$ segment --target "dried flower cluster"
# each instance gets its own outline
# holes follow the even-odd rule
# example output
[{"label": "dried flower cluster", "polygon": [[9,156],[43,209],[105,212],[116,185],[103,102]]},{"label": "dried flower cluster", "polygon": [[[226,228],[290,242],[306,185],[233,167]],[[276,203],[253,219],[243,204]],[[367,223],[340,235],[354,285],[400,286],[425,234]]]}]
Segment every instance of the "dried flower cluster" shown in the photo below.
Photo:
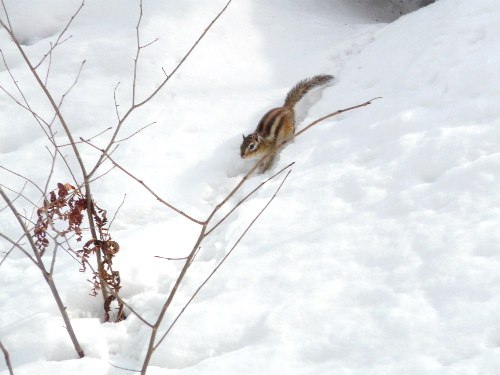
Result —
[{"label": "dried flower cluster", "polygon": [[[70,184],[57,183],[58,188],[49,193],[49,199],[44,201],[44,205],[37,210],[37,222],[34,229],[35,244],[40,255],[44,254],[49,244],[48,231],[54,232],[56,237],[64,237],[74,235],[77,241],[81,241],[83,236],[82,225],[84,218],[84,211],[91,210],[91,219],[97,231],[99,238],[93,238],[87,241],[81,249],[75,252],[81,264],[80,272],[85,272],[89,263],[90,256],[99,252],[103,256],[98,265],[98,270],[93,272],[91,296],[96,296],[102,287],[102,281],[115,293],[110,294],[104,301],[105,321],[110,321],[111,303],[116,300],[116,296],[121,288],[119,272],[112,269],[112,259],[119,250],[119,244],[111,239],[107,226],[108,222],[106,210],[102,209],[92,200],[89,205],[87,200],[80,191]],[[118,311],[115,321],[120,321],[124,319],[123,304],[118,300]],[[59,222],[67,223],[66,227],[62,229],[57,228]]]}]

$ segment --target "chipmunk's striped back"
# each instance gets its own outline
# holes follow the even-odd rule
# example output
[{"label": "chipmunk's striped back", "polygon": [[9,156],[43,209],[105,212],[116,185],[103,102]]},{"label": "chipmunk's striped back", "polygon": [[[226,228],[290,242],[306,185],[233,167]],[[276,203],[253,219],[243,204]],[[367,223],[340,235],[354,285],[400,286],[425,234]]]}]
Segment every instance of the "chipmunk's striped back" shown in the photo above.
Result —
[{"label": "chipmunk's striped back", "polygon": [[[283,107],[275,108],[270,110],[263,116],[254,132],[247,136],[243,136],[243,141],[240,148],[241,158],[248,158],[262,156],[276,149],[277,147],[293,138],[295,131],[295,116],[293,108],[298,101],[309,91],[314,87],[326,84],[333,79],[333,76],[327,75],[318,75],[311,78],[305,79],[296,84],[288,93]],[[271,157],[266,164],[262,166],[262,171],[268,169],[271,164],[273,158]]]},{"label": "chipmunk's striped back", "polygon": [[256,132],[267,138],[272,137],[277,137],[280,132],[285,128],[286,123],[290,121],[290,117],[293,116],[293,112],[290,108],[281,107],[270,110],[266,113],[260,121],[256,129]]}]

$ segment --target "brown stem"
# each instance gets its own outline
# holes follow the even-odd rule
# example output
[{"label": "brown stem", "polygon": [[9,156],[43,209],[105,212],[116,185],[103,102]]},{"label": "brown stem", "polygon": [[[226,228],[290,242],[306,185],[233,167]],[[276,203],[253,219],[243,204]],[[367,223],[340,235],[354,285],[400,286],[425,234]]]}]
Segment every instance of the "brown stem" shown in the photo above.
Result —
[{"label": "brown stem", "polygon": [[3,352],[6,364],[8,369],[9,369],[9,373],[10,375],[14,375],[9,353],[0,340],[0,350]]},{"label": "brown stem", "polygon": [[33,238],[25,224],[21,218],[21,216],[0,185],[0,194],[8,205],[23,231],[29,243],[36,260],[36,263],[50,289],[58,307],[65,324],[66,330],[67,330],[76,352],[80,358],[84,357],[84,352],[80,345],[73,328],[66,309],[61,299],[57,288],[53,279],[53,275],[48,272],[38,251],[34,242]]}]

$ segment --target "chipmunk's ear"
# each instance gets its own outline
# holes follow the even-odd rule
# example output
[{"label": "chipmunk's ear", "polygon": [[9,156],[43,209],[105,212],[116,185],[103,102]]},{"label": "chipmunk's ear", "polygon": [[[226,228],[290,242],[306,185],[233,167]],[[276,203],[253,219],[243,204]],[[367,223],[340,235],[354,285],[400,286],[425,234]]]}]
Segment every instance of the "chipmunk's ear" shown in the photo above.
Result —
[{"label": "chipmunk's ear", "polygon": [[243,141],[245,139],[245,135],[243,134],[242,133]]}]

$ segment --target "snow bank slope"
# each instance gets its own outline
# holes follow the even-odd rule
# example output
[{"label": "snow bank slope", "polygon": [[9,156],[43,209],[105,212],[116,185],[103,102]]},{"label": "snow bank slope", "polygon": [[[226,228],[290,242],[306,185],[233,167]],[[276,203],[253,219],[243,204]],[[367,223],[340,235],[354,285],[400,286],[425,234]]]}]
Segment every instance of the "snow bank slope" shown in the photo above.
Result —
[{"label": "snow bank slope", "polygon": [[[115,156],[167,198],[202,216],[229,191],[250,164],[238,160],[240,133],[252,130],[260,115],[271,106],[279,105],[290,87],[299,79],[319,72],[335,74],[336,84],[306,101],[299,114],[304,124],[326,113],[382,95],[374,104],[318,125],[283,150],[274,171],[294,160],[296,164],[282,191],[235,252],[190,307],[153,358],[150,374],[492,374],[500,372],[500,261],[496,226],[500,218],[498,185],[499,141],[500,52],[497,41],[500,12],[494,0],[442,0],[385,26],[376,22],[380,16],[346,0],[302,5],[286,2],[236,1],[165,92],[131,124],[137,128],[152,120],[160,123],[122,146]],[[134,316],[117,325],[99,325],[99,301],[86,296],[86,277],[75,273],[75,263],[61,256],[57,279],[88,357],[76,361],[51,299],[32,266],[20,256],[12,256],[0,267],[1,303],[0,337],[10,351],[16,374],[123,374],[108,363],[131,368],[140,367],[148,332]],[[116,207],[125,191],[130,197],[116,222],[115,235],[125,252],[116,262],[124,284],[123,295],[146,317],[152,320],[169,290],[179,266],[152,256],[180,256],[187,251],[196,230],[160,207],[133,182],[116,172],[100,182],[94,195]],[[68,69],[90,53],[92,65],[76,96],[69,99],[67,115],[87,137],[113,118],[112,92],[116,82],[131,74],[124,47],[133,45],[134,10],[109,1],[106,13],[123,12],[109,24],[101,21],[100,5],[91,2],[75,27],[67,59],[53,68]],[[173,63],[188,40],[171,35],[179,29],[194,37],[208,18],[194,1],[172,8],[152,3],[145,13],[146,33],[162,32],[162,42],[145,54],[144,83],[152,85],[161,66]],[[277,181],[262,190],[204,246],[175,305],[179,309],[191,292],[222,257],[277,187]],[[21,165],[38,156],[25,153],[26,133],[8,132],[10,150],[0,153],[2,166],[12,161]],[[32,53],[43,51],[43,47],[31,27],[26,27],[26,38],[33,41]],[[30,136],[30,148],[44,143],[42,134]],[[86,117],[78,110],[81,97],[91,109]],[[15,227],[2,218],[0,229],[14,234]],[[64,78],[54,76],[54,85],[64,86]],[[42,179],[43,171],[33,171],[33,180]],[[254,176],[246,190],[262,180]],[[14,113],[6,98],[1,104]]]}]

